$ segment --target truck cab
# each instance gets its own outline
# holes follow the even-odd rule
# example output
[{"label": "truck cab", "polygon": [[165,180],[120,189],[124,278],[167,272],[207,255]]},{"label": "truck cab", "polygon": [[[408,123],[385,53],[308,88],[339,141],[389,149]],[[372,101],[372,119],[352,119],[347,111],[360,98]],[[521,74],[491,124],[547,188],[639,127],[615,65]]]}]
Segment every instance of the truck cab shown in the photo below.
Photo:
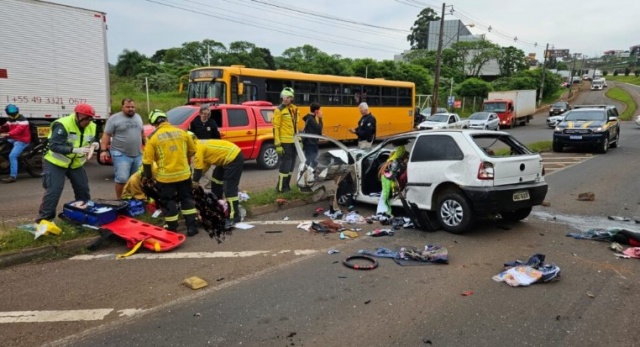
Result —
[{"label": "truck cab", "polygon": [[507,127],[511,128],[515,125],[514,104],[512,100],[506,99],[497,99],[493,100],[488,100],[483,103],[483,112],[489,112],[496,113],[500,120],[500,127]]}]

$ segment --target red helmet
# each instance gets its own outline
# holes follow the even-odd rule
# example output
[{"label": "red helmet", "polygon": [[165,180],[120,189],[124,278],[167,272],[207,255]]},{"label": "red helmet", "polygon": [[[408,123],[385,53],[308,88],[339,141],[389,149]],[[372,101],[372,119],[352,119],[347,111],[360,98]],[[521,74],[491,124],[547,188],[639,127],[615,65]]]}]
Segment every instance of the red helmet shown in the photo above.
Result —
[{"label": "red helmet", "polygon": [[82,104],[78,104],[73,111],[77,114],[81,114],[87,116],[95,117],[95,112],[94,108],[90,105],[89,104],[81,103]]}]

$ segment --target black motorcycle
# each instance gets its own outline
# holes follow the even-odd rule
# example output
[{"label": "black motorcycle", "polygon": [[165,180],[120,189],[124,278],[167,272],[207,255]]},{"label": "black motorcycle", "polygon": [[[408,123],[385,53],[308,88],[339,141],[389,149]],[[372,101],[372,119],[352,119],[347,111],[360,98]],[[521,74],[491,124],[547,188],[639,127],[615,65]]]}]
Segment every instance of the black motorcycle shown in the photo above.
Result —
[{"label": "black motorcycle", "polygon": [[[33,177],[42,177],[44,151],[47,144],[47,140],[30,143],[22,152],[18,158],[18,165],[19,169],[23,169]],[[9,155],[14,145],[4,138],[0,140],[0,174],[9,174],[10,170],[10,164]]]}]

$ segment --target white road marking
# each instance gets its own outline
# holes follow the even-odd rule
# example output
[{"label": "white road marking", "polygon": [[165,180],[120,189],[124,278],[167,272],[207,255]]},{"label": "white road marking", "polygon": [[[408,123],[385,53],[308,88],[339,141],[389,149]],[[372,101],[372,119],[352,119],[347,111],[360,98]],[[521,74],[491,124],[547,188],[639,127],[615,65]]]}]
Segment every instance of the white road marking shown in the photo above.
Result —
[{"label": "white road marking", "polygon": [[[240,252],[179,252],[157,253],[142,253],[132,255],[124,259],[136,260],[143,259],[147,260],[152,259],[191,259],[214,258],[231,258],[250,257],[258,255],[267,255],[273,251],[242,251]],[[116,260],[116,254],[100,254],[98,255],[80,255],[70,258],[70,260]],[[293,252],[294,255],[308,255],[317,253],[319,250],[282,250],[274,253],[273,255],[288,253]]]},{"label": "white road marking", "polygon": [[0,312],[0,323],[29,323],[52,322],[77,321],[88,321],[103,320],[105,316],[112,312],[114,309],[96,309],[92,310],[69,310],[47,311],[18,311]]},{"label": "white road marking", "polygon": [[147,310],[144,309],[122,309],[124,310],[119,310],[117,311],[120,317],[129,317],[143,312]]},{"label": "white road marking", "polygon": [[248,224],[263,225],[297,225],[301,223],[310,222],[313,220],[311,219],[309,220],[288,220],[262,221],[255,221],[247,222]]}]

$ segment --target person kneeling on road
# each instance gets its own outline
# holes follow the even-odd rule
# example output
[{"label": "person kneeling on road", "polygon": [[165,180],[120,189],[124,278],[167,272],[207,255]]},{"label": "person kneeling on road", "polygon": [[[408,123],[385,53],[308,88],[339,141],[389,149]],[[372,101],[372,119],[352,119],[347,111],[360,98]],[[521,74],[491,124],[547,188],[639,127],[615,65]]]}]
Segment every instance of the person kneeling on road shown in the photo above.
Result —
[{"label": "person kneeling on road", "polygon": [[191,182],[191,169],[187,158],[193,156],[196,150],[194,142],[187,132],[171,125],[168,121],[167,115],[160,110],[153,110],[149,115],[148,120],[156,129],[150,136],[145,147],[143,157],[143,185],[152,178],[152,166],[155,161],[158,167],[156,178],[156,184],[158,189],[160,204],[166,222],[165,229],[172,231],[177,231],[179,213],[175,196],[180,203],[181,211],[187,227],[187,236],[193,236],[197,234],[196,216],[197,212],[192,195]]},{"label": "person kneeling on road", "polygon": [[225,222],[225,229],[229,229],[233,228],[235,224],[241,221],[239,210],[238,188],[243,169],[244,157],[239,147],[231,142],[223,140],[215,140],[203,140],[197,141],[197,148],[194,163],[193,185],[197,186],[203,172],[207,170],[210,166],[215,165],[212,177],[212,193],[218,198],[222,198],[224,186],[224,196],[229,205],[230,212],[229,217]]}]

